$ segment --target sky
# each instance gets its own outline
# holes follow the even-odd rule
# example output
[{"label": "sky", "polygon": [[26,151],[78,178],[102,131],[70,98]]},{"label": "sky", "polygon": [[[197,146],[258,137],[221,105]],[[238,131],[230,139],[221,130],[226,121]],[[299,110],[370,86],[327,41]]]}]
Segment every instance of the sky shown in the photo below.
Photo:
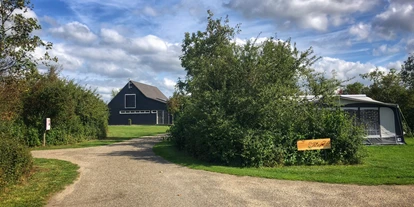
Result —
[{"label": "sky", "polygon": [[[31,0],[34,8],[28,15],[36,17],[43,29],[34,33],[43,39],[53,43],[53,49],[50,53],[58,58],[62,69],[61,75],[80,84],[97,90],[105,102],[111,101],[111,90],[123,88],[129,79],[156,86],[168,97],[172,95],[177,78],[184,78],[186,74],[180,63],[181,45],[185,32],[204,31],[207,23],[207,10],[211,10],[216,18],[228,16],[231,25],[241,24],[241,33],[236,37],[240,42],[257,37],[261,38],[274,37],[283,40],[291,39],[301,51],[312,47],[316,55],[322,58],[312,66],[317,71],[323,73],[328,77],[335,77],[343,80],[352,79],[349,83],[357,81],[369,83],[358,75],[369,72],[376,68],[385,71],[391,68],[399,69],[410,53],[414,53],[414,0],[238,0],[169,0],[165,1],[155,0]],[[36,53],[42,53],[40,48]]]}]

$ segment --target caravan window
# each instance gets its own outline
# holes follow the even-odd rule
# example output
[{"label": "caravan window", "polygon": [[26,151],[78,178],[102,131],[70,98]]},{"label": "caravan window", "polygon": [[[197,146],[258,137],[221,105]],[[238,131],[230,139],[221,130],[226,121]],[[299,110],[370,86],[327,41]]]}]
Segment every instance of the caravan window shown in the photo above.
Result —
[{"label": "caravan window", "polygon": [[343,111],[349,115],[349,117],[351,117],[355,125],[359,122],[357,122],[358,118],[358,108],[356,107],[344,107],[341,109],[345,110]]},{"label": "caravan window", "polygon": [[362,108],[361,106],[360,111],[360,119],[361,123],[365,126],[366,134],[367,132],[368,137],[379,137],[380,135],[380,129],[379,116],[379,112],[378,108]]}]

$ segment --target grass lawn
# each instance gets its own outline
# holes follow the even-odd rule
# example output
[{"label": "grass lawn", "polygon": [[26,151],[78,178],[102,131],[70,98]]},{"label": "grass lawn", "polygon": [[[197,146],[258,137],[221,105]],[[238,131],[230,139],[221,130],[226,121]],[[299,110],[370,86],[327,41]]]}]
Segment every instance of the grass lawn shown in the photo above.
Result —
[{"label": "grass lawn", "polygon": [[77,173],[78,166],[69,162],[65,161],[50,159],[34,159],[34,171],[29,179],[20,184],[11,186],[4,192],[0,192],[0,206],[6,207],[7,206],[30,206],[35,207],[40,206],[44,206],[51,195],[59,191],[63,190],[66,185],[73,183],[78,176],[78,171]]},{"label": "grass lawn", "polygon": [[65,145],[53,146],[40,147],[32,148],[32,150],[42,150],[57,149],[74,148],[78,148],[91,147],[108,145],[110,144],[144,136],[148,136],[166,133],[166,131],[170,126],[146,125],[130,125],[132,126],[126,125],[128,126],[109,126],[108,133],[108,137],[105,139],[94,140],[86,141],[74,144]]},{"label": "grass lawn", "polygon": [[315,166],[289,166],[270,168],[243,168],[213,165],[199,161],[177,150],[168,142],[162,142],[157,144],[153,149],[156,154],[171,162],[189,167],[189,168],[243,176],[250,176],[277,179],[311,181],[333,183],[358,184],[363,185],[400,184],[414,184],[414,138],[406,138],[407,145],[383,146],[366,146],[369,155],[364,159],[364,163],[360,165],[337,165]]}]

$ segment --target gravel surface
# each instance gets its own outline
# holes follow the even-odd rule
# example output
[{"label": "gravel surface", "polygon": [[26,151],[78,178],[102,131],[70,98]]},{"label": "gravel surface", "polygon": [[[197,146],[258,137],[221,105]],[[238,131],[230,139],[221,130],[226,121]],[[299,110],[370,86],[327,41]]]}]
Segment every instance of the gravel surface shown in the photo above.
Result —
[{"label": "gravel surface", "polygon": [[155,155],[152,150],[153,145],[160,141],[159,137],[136,139],[107,146],[87,148],[40,151],[32,151],[33,157],[44,158],[52,158],[70,161],[79,165],[80,176],[76,182],[51,198],[47,206],[175,206],[179,207],[192,206],[325,206],[414,206],[414,186],[369,186],[330,184],[298,181],[289,181],[230,175],[190,169],[170,163]]}]

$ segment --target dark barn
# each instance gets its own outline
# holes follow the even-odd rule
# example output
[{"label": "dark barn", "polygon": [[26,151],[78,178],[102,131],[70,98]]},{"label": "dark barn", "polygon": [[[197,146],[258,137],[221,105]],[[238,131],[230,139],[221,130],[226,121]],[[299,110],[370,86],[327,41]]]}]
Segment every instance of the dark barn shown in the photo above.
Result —
[{"label": "dark barn", "polygon": [[127,125],[131,124],[138,125],[155,125],[159,124],[163,125],[172,123],[172,117],[167,110],[167,97],[156,87],[132,81],[129,81],[109,103],[108,105],[110,112],[109,125]]}]

